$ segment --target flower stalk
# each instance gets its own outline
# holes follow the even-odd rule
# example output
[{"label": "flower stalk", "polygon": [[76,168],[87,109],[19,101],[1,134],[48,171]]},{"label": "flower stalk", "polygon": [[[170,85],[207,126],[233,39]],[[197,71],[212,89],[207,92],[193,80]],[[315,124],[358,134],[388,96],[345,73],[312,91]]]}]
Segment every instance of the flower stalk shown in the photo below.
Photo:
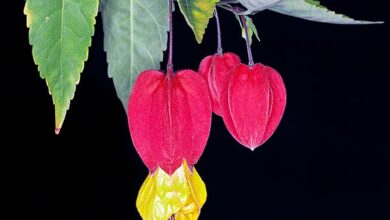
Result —
[{"label": "flower stalk", "polygon": [[253,57],[250,45],[250,43],[248,27],[245,16],[244,15],[240,15],[241,21],[243,25],[245,31],[245,35],[246,45],[248,56],[248,65],[251,69],[254,65]]}]

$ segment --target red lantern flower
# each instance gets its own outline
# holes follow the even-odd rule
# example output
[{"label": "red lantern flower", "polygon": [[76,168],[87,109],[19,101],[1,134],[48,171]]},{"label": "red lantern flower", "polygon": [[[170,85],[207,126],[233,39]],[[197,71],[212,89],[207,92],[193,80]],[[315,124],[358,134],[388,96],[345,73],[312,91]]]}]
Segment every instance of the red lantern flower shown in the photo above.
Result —
[{"label": "red lantern flower", "polygon": [[221,54],[217,53],[212,56],[211,55],[206,57],[201,61],[198,72],[206,79],[208,85],[212,107],[213,112],[221,117],[220,103],[220,99],[222,87],[225,80],[230,73],[234,67],[240,64],[240,58],[236,54],[232,53],[227,53]]},{"label": "red lantern flower", "polygon": [[128,119],[130,131],[134,146],[142,159],[152,173],[159,167],[170,175],[186,160],[190,168],[197,162],[204,150],[210,132],[211,120],[211,105],[205,80],[198,74],[191,70],[186,70],[180,71],[175,74],[169,72],[166,74],[160,71],[154,70],[148,70],[141,73],[137,79],[129,99],[128,112]]},{"label": "red lantern flower", "polygon": [[243,145],[253,150],[269,139],[276,129],[282,117],[286,104],[286,90],[282,79],[278,72],[272,68],[261,64],[256,64],[251,67],[240,63],[233,71],[225,83],[223,90],[221,105],[223,119],[227,128],[235,139]]}]

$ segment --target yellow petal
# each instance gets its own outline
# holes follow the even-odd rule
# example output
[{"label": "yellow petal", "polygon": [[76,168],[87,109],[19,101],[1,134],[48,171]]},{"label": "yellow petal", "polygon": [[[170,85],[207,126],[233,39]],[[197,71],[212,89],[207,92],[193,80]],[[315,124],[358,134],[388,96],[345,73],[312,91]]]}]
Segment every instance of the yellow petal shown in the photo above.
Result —
[{"label": "yellow petal", "polygon": [[173,214],[176,220],[196,220],[199,216],[201,208],[205,202],[207,197],[206,186],[195,169],[196,168],[190,169],[184,160],[183,163],[171,176],[164,172],[162,169],[158,168],[153,174],[149,174],[142,186],[139,192],[136,205],[140,214],[144,220],[168,220]]}]

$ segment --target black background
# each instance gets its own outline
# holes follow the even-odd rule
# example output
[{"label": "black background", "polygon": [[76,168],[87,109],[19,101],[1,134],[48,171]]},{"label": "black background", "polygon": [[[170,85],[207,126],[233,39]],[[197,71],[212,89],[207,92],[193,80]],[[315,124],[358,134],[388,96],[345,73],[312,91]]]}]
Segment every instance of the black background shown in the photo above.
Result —
[{"label": "black background", "polygon": [[[254,60],[275,67],[284,78],[288,93],[288,103],[284,117],[277,131],[269,141],[253,152],[239,145],[229,134],[219,117],[213,117],[211,134],[205,151],[196,167],[206,184],[208,191],[208,200],[202,210],[201,219],[257,219],[270,220],[309,219],[313,220],[354,219],[390,220],[390,199],[389,132],[390,40],[389,25],[355,26],[344,26],[315,23],[264,11],[253,17],[262,41],[253,43]],[[100,15],[97,19],[96,31],[88,60],[60,135],[54,135],[54,109],[44,80],[40,79],[37,69],[33,62],[23,10],[24,1],[12,1],[12,6],[2,8],[3,37],[10,38],[2,42],[3,54],[1,84],[2,138],[2,148],[11,151],[2,155],[11,160],[3,167],[12,175],[8,178],[13,186],[12,197],[7,203],[17,206],[17,211],[9,219],[19,219],[22,214],[31,219],[140,219],[135,206],[136,194],[148,172],[134,149],[128,132],[127,120],[120,101],[116,97],[112,81],[107,76],[106,56],[103,50],[103,36]],[[202,45],[197,45],[191,31],[177,10],[174,17],[175,38],[174,63],[176,69],[197,69],[199,63],[204,56],[214,53],[216,48],[215,21],[211,20]],[[344,0],[322,0],[324,5],[355,18],[370,20],[384,20],[389,8],[386,1]],[[222,25],[224,50],[238,53],[243,61],[247,61],[244,41],[240,37],[240,29],[234,16],[220,10]]]}]

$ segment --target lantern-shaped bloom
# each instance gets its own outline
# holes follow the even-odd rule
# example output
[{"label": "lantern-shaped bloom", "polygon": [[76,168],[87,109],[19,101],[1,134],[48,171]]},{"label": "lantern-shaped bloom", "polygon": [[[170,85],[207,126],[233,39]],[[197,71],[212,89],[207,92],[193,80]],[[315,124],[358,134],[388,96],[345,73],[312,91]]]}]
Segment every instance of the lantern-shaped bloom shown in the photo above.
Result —
[{"label": "lantern-shaped bloom", "polygon": [[175,216],[175,220],[197,220],[201,209],[207,198],[206,188],[204,183],[194,168],[190,169],[184,160],[183,163],[172,175],[169,175],[161,169],[159,168],[153,173],[148,175],[139,192],[136,204],[138,210],[143,219],[148,220],[168,220],[171,216]]},{"label": "lantern-shaped bloom", "polygon": [[128,112],[129,127],[134,146],[145,164],[149,168],[150,172],[139,192],[137,200],[137,209],[144,220],[166,220],[173,216],[178,220],[196,220],[200,214],[200,210],[206,200],[207,195],[205,185],[196,171],[193,165],[197,162],[204,150],[210,131],[212,111],[206,81],[196,72],[189,70],[184,70],[174,74],[170,71],[166,74],[155,70],[147,70],[140,74],[136,81],[129,99]]},{"label": "lantern-shaped bloom", "polygon": [[251,67],[240,63],[233,71],[226,82],[223,89],[222,102],[221,108],[224,122],[229,131],[236,140],[243,145],[253,150],[265,142],[275,131],[282,117],[286,104],[286,90],[282,79],[278,72],[272,68],[261,64],[256,64]]},{"label": "lantern-shaped bloom", "polygon": [[212,105],[212,109],[215,114],[221,116],[220,104],[220,100],[221,92],[224,82],[228,75],[230,74],[234,67],[240,64],[240,58],[236,54],[232,53],[227,53],[221,54],[217,53],[212,56],[211,55],[204,58],[201,62],[198,71],[207,81]]},{"label": "lantern-shaped bloom", "polygon": [[210,131],[212,110],[206,82],[199,74],[191,70],[185,70],[175,73],[165,73],[155,70],[148,70],[141,73],[137,79],[129,99],[128,112],[128,117],[129,127],[133,143],[138,153],[151,172],[153,172],[159,167],[170,175],[186,160],[189,166],[193,166],[197,162],[204,150]]}]

